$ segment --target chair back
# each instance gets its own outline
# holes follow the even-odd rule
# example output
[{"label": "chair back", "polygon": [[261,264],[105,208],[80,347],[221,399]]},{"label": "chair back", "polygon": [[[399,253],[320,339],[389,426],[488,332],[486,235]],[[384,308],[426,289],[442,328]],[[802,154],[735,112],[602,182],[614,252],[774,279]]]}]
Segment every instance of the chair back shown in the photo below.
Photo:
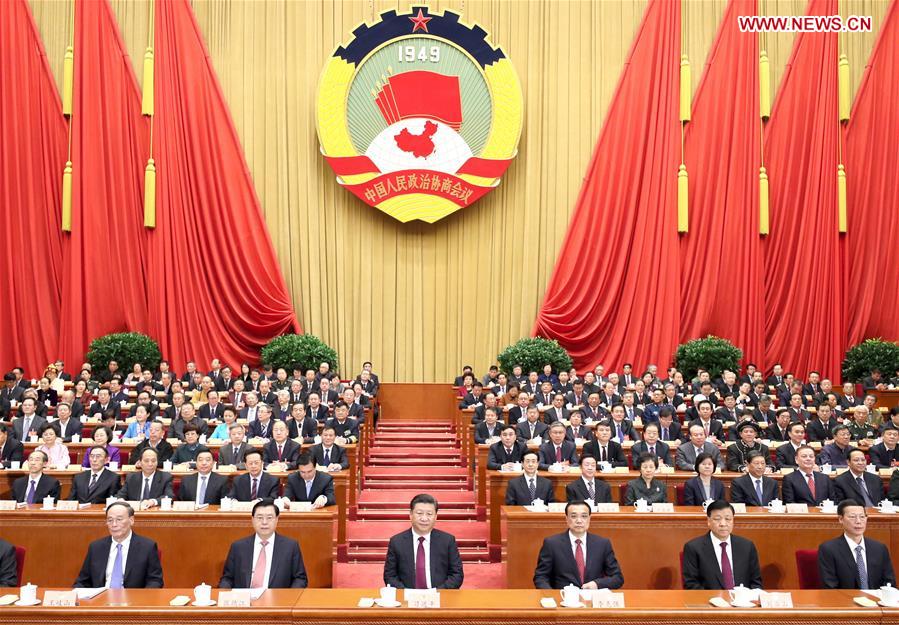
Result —
[{"label": "chair back", "polygon": [[821,589],[821,584],[818,569],[818,552],[816,548],[812,550],[796,550],[795,555],[800,589]]}]

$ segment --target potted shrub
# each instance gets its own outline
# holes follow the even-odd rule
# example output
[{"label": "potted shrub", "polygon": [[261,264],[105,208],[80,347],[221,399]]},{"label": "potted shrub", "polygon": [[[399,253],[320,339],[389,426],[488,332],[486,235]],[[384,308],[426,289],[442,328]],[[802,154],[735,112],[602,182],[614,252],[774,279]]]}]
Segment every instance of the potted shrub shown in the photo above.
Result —
[{"label": "potted shrub", "polygon": [[140,363],[143,368],[148,368],[155,371],[158,367],[162,356],[157,342],[147,335],[135,332],[109,334],[95,339],[90,344],[86,359],[92,366],[93,371],[98,373],[107,369],[109,362],[113,360],[117,362],[121,371],[130,372],[135,363]]},{"label": "potted shrub", "polygon": [[311,368],[317,371],[321,362],[328,362],[332,371],[338,371],[338,356],[336,351],[314,335],[308,334],[286,334],[273,339],[262,348],[260,356],[263,364],[271,366],[276,372],[279,367],[291,372],[296,366],[304,371]]},{"label": "potted shrub", "polygon": [[880,371],[885,382],[899,371],[899,344],[878,338],[870,338],[848,349],[842,364],[842,375],[844,380],[859,383],[875,369]]},{"label": "potted shrub", "polygon": [[691,340],[678,346],[675,355],[675,367],[684,374],[685,379],[691,379],[695,377],[699,369],[707,370],[713,379],[720,376],[724,370],[738,371],[739,363],[743,356],[743,352],[726,339],[709,335],[708,337]]},{"label": "potted shrub", "polygon": [[554,372],[567,371],[572,367],[572,360],[565,349],[561,347],[557,341],[538,337],[522,339],[504,349],[497,357],[500,369],[510,375],[515,365],[521,365],[525,374],[530,371],[542,372],[543,367],[547,364],[551,365]]}]

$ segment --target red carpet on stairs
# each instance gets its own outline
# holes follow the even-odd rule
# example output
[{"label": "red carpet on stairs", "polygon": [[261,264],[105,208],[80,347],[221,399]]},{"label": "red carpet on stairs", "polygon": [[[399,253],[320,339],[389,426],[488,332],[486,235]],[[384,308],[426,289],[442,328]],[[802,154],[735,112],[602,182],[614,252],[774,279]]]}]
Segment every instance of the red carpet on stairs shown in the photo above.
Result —
[{"label": "red carpet on stairs", "polygon": [[409,502],[418,493],[429,493],[439,501],[438,528],[455,535],[465,567],[465,588],[501,588],[504,581],[502,564],[489,564],[487,522],[477,520],[476,497],[469,469],[463,466],[460,441],[450,422],[392,421],[381,418],[368,449],[355,517],[347,526],[347,561],[334,564],[334,587],[378,586],[382,584],[383,562],[389,537],[409,527]]}]

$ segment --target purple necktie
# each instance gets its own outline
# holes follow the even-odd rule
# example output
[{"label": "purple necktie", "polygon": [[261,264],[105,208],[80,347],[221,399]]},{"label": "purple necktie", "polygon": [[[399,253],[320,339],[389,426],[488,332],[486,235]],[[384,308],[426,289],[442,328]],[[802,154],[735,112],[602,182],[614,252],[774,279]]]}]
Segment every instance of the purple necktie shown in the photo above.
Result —
[{"label": "purple necktie", "polygon": [[734,582],[733,573],[727,551],[727,542],[720,542],[721,554],[721,565],[724,589],[729,590],[734,588]]},{"label": "purple necktie", "polygon": [[424,537],[419,537],[416,559],[416,574],[415,587],[418,589],[427,589],[426,565],[425,562],[426,558],[424,545],[425,539]]},{"label": "purple necktie", "polygon": [[31,479],[30,483],[30,487],[27,493],[27,498],[26,500],[27,504],[32,504],[34,503],[36,487],[36,481]]}]

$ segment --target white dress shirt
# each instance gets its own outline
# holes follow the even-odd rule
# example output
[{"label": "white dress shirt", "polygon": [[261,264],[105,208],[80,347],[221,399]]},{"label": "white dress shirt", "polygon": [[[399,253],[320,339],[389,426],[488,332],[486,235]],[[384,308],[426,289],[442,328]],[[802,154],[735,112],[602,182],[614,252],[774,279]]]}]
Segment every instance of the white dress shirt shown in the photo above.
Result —
[{"label": "white dress shirt", "polygon": [[[271,534],[273,535],[267,539],[268,543],[265,547],[266,557],[266,568],[261,587],[268,588],[271,569],[273,558],[273,550],[275,534]],[[257,533],[254,540],[254,545],[252,561],[252,566],[254,570],[258,559],[260,550],[262,549],[262,540]],[[251,580],[255,571],[251,569]]]},{"label": "white dress shirt", "polygon": [[[577,547],[576,542],[578,539],[570,530],[568,534],[572,551],[573,558],[576,558],[576,551]],[[584,558],[585,567],[586,569],[587,555],[587,534],[585,533],[581,539],[581,547]]]},{"label": "white dress shirt", "polygon": [[720,542],[726,542],[727,544],[727,555],[730,562],[732,576],[733,574],[733,565],[734,555],[732,549],[731,538],[730,536],[724,541],[717,538],[711,531],[709,534],[717,561],[719,570],[723,571],[721,567],[721,551]]},{"label": "white dress shirt", "polygon": [[853,561],[857,560],[856,559],[856,551],[855,551],[858,546],[862,546],[861,556],[864,563],[864,567],[867,572],[867,564],[866,549],[864,537],[862,539],[858,544],[850,537],[844,533],[844,537],[849,547],[852,557]]},{"label": "white dress shirt", "polygon": [[432,588],[430,566],[430,531],[427,535],[419,534],[413,529],[413,560],[416,564],[418,550],[419,538],[424,537],[425,539],[424,544],[425,562],[426,586]]},{"label": "white dress shirt", "polygon": [[[117,548],[116,549],[117,542],[112,538],[110,551],[105,572],[105,586],[109,587],[112,572],[116,556]],[[122,547],[122,566],[123,584],[124,582],[125,570],[132,532],[129,532],[127,536],[121,541]]]}]

